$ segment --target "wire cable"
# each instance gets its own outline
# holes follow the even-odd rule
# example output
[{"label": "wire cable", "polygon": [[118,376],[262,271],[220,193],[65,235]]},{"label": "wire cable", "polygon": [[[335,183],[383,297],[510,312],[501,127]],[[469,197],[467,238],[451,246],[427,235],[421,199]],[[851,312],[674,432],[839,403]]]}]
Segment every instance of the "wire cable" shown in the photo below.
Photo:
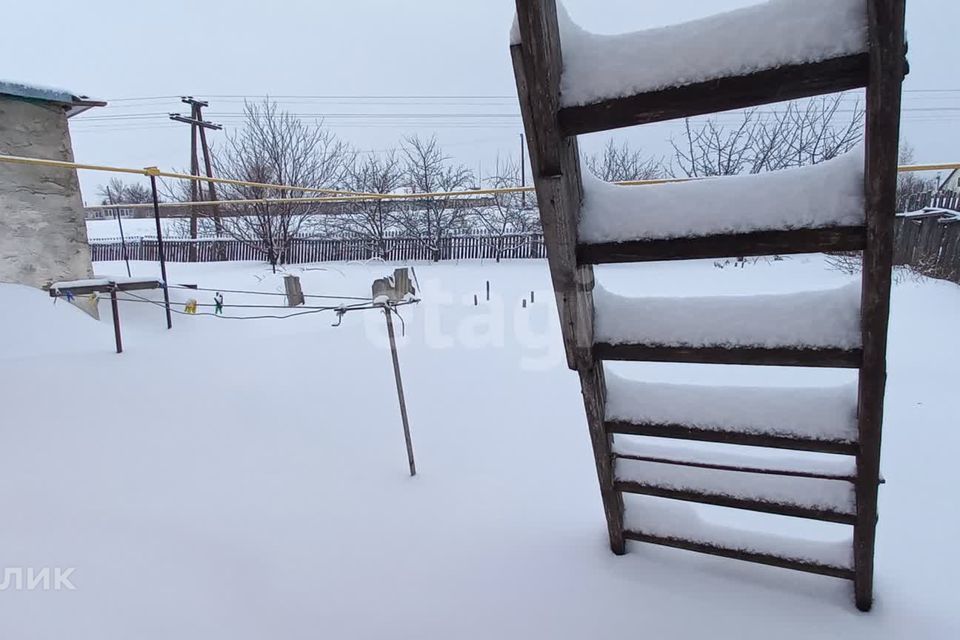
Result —
[{"label": "wire cable", "polygon": [[[278,292],[264,292],[240,290],[220,289],[212,288],[192,287],[184,285],[167,285],[172,288],[194,291],[214,292],[238,294],[255,295],[282,296],[286,296],[286,293]],[[365,301],[371,299],[368,297],[348,296],[304,294],[304,298]]]},{"label": "wire cable", "polygon": [[[171,311],[180,315],[191,316],[207,316],[221,319],[240,320],[283,319],[320,313],[328,311],[336,311],[340,316],[352,311],[383,309],[385,305],[370,302],[363,304],[330,306],[326,307],[315,307],[282,315],[228,316],[209,312],[189,313],[170,307]],[[131,298],[118,296],[118,301],[147,303],[162,308],[167,308],[164,303],[148,299],[128,291],[119,292]],[[419,303],[419,299],[387,304],[386,309]],[[249,308],[251,305],[224,305],[224,308],[236,308],[240,307]],[[256,308],[278,308],[287,309],[290,307],[281,307],[259,306],[253,305]],[[216,306],[210,304],[197,304],[205,307]],[[106,299],[106,296],[98,296],[98,299]]]}]

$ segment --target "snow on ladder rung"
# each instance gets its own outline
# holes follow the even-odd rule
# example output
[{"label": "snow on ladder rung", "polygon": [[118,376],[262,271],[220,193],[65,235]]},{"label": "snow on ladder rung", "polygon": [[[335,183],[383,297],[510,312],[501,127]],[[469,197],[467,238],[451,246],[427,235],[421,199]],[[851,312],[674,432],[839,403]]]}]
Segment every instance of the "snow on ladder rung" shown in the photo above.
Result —
[{"label": "snow on ladder rung", "polygon": [[[822,366],[858,366],[861,341],[859,283],[852,283],[836,289],[785,294],[691,297],[633,297],[615,294],[598,285],[594,292],[595,318],[594,339],[602,358],[656,360],[676,355],[678,361],[699,362],[698,357],[715,359],[722,363],[725,350],[732,353],[731,360],[754,357],[761,364],[790,364],[793,358],[799,364],[808,359],[813,367],[818,364],[816,351],[822,351]],[[718,353],[697,355],[696,349],[715,349]],[[768,362],[764,362],[764,351],[770,352]],[[631,346],[638,347],[631,358]],[[656,347],[666,348],[658,355]],[[622,347],[619,354],[612,347]]]},{"label": "snow on ladder rung", "polygon": [[[573,22],[561,5],[558,10],[562,57],[560,126],[566,136],[811,96],[866,86],[870,64],[866,54],[868,31],[866,0],[776,0],[682,24],[610,36],[588,33]],[[518,43],[521,37],[515,28],[511,41]]]},{"label": "snow on ladder rung", "polygon": [[[618,185],[605,182],[587,172],[583,174],[583,199],[577,239],[583,245],[640,241],[639,245],[657,240],[671,240],[730,236],[730,247],[714,246],[715,257],[739,256],[735,246],[737,235],[758,232],[807,230],[806,235],[784,233],[772,236],[778,245],[763,250],[772,252],[779,247],[788,248],[792,238],[806,241],[805,249],[818,249],[817,244],[861,247],[865,240],[864,155],[862,145],[843,155],[820,164],[758,174],[721,177],[652,185]],[[849,228],[845,238],[811,235],[811,229]],[[747,254],[757,252],[748,246]],[[743,244],[752,239],[748,234]]]},{"label": "snow on ladder rung", "polygon": [[606,421],[604,425],[607,433],[612,434],[649,437],[765,448],[847,455],[856,455],[858,448],[857,443],[844,440],[836,440],[791,436],[774,435],[760,432],[748,432],[729,429],[711,428],[695,428],[673,424],[635,423],[619,421]]},{"label": "snow on ladder rung", "polygon": [[617,459],[615,468],[616,486],[620,491],[746,510],[848,524],[853,524],[855,513],[854,487],[847,481],[776,476],[691,467],[622,459]]},{"label": "snow on ladder rung", "polygon": [[614,435],[613,453],[618,458],[690,467],[790,477],[801,477],[854,482],[856,478],[855,457],[844,455],[776,454],[752,455],[729,451],[726,447],[715,447],[707,449],[700,447],[665,445],[627,435]]},{"label": "snow on ladder rung", "polygon": [[732,256],[743,257],[862,251],[865,246],[865,229],[861,226],[842,226],[811,229],[769,230],[707,236],[582,244],[577,245],[577,262],[581,265],[612,264],[678,260],[727,258]]},{"label": "snow on ladder rung", "polygon": [[625,511],[624,516],[625,536],[629,539],[757,563],[848,579],[853,579],[852,536],[836,542],[819,542],[717,525],[703,520],[690,506],[644,496],[629,495],[624,497]]},{"label": "snow on ladder rung", "polygon": [[824,387],[757,387],[656,383],[628,379],[608,371],[605,376],[606,390],[605,421],[642,425],[668,425],[708,431],[852,444],[857,441],[857,386],[853,384]]}]

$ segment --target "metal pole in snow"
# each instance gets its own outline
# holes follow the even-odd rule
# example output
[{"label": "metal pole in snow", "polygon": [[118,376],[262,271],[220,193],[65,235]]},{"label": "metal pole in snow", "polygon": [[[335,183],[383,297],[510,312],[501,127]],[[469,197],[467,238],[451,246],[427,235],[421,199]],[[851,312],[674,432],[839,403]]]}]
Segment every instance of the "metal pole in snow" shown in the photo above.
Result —
[{"label": "metal pole in snow", "polygon": [[116,351],[119,355],[123,351],[119,315],[117,292],[116,285],[110,289],[111,305],[113,318],[113,322],[115,334]]},{"label": "metal pole in snow", "polygon": [[119,208],[115,209],[116,217],[118,223],[121,240],[123,256],[126,266],[128,277],[131,277],[131,272],[127,247],[125,241],[125,236]]},{"label": "metal pole in snow", "polygon": [[412,442],[409,426],[400,370],[394,330],[392,319],[392,309],[385,304],[383,309],[386,319],[387,329],[390,342],[391,352],[400,408],[410,472],[410,476],[416,476],[416,471]]},{"label": "metal pole in snow", "polygon": [[150,178],[157,237],[158,247],[158,255],[160,264],[165,304],[167,325],[168,329],[172,329],[172,317],[169,296],[162,231],[160,217],[160,212],[158,194],[156,180],[156,176],[151,173]]}]

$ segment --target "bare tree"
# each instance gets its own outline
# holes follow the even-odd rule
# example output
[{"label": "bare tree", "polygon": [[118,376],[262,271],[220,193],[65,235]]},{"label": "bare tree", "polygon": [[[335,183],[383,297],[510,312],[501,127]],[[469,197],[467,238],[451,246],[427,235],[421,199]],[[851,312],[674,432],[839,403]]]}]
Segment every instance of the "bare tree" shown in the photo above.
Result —
[{"label": "bare tree", "polygon": [[610,139],[601,152],[587,156],[586,161],[587,166],[593,174],[604,181],[611,182],[658,179],[666,174],[661,160],[647,157],[638,149],[632,149],[626,141],[618,146]]},{"label": "bare tree", "polygon": [[[490,203],[475,208],[472,218],[477,229],[482,232],[493,248],[497,263],[508,252],[526,241],[526,235],[540,231],[540,222],[536,207],[535,198],[526,198],[521,192],[503,192],[494,194],[483,200]],[[498,159],[494,175],[487,179],[484,186],[497,189],[513,189],[521,186],[520,169],[516,162],[510,161],[503,163]]]},{"label": "bare tree", "polygon": [[[397,200],[367,199],[360,199],[344,203],[344,215],[333,217],[329,224],[331,228],[343,234],[364,239],[369,242],[373,254],[384,260],[388,259],[387,240],[390,232],[396,228],[398,209],[402,206]],[[347,167],[345,183],[349,190],[361,193],[385,194],[394,192],[404,184],[404,167],[394,150],[384,155],[369,154],[362,159],[356,153]]]},{"label": "bare tree", "polygon": [[[926,203],[929,204],[929,200],[923,196],[931,194],[937,190],[938,186],[935,179],[924,178],[921,174],[910,172],[898,172],[897,191],[898,212],[919,209]],[[915,161],[914,148],[908,143],[902,143],[899,152],[899,165],[911,165]]]},{"label": "bare tree", "polygon": [[112,178],[105,185],[101,185],[98,189],[98,195],[102,197],[101,205],[139,204],[152,203],[152,191],[145,186],[139,183],[125,183],[119,178]]},{"label": "bare tree", "polygon": [[[404,140],[402,147],[405,186],[413,193],[446,192],[471,188],[474,178],[473,174],[464,166],[453,164],[443,151],[435,137],[425,140],[415,136]],[[434,261],[440,261],[443,239],[466,226],[469,210],[452,197],[425,198],[421,204],[407,208],[399,219],[405,231],[416,237],[429,252]]]},{"label": "bare tree", "polygon": [[837,95],[802,101],[789,102],[773,110],[753,109],[744,111],[736,124],[730,125],[715,117],[696,128],[690,119],[685,120],[685,131],[681,139],[673,139],[675,173],[691,177],[704,177],[762,172],[823,162],[850,150],[863,139],[864,110],[859,101],[850,109],[841,109],[843,96]]},{"label": "bare tree", "polygon": [[[307,124],[289,112],[280,110],[276,102],[267,99],[259,103],[245,103],[243,124],[239,130],[226,136],[226,143],[222,148],[214,149],[214,161],[220,177],[252,182],[289,185],[312,188],[336,188],[343,183],[347,147],[319,122],[314,125]],[[256,247],[273,267],[286,262],[288,251],[294,239],[315,223],[315,206],[311,203],[294,202],[286,203],[265,202],[253,204],[221,205],[224,212],[223,229],[227,235]],[[231,185],[221,185],[223,199],[294,199],[319,195],[302,189],[282,190],[272,188]]]}]

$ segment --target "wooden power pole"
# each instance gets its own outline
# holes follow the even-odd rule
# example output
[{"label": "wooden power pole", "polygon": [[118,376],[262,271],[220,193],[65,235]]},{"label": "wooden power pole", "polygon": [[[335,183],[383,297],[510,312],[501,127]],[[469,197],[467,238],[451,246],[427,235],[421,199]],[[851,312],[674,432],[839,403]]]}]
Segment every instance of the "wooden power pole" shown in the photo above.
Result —
[{"label": "wooden power pole", "polygon": [[[199,162],[197,152],[197,142],[199,137],[201,150],[203,155],[205,174],[209,179],[213,177],[212,161],[206,134],[206,129],[222,130],[222,126],[203,119],[202,108],[209,106],[208,102],[195,99],[191,96],[183,96],[180,101],[191,106],[191,113],[190,117],[183,116],[178,113],[171,113],[169,117],[173,120],[191,125],[191,175],[200,177]],[[215,182],[207,182],[207,200],[212,203],[206,214],[214,220],[216,234],[219,238],[222,234],[222,221],[219,208]],[[198,216],[196,208],[191,208],[190,221],[191,238],[196,240],[198,233]],[[191,202],[199,202],[202,198],[202,188],[196,180],[191,183]],[[191,262],[196,260],[196,248],[192,245],[190,253]]]}]

